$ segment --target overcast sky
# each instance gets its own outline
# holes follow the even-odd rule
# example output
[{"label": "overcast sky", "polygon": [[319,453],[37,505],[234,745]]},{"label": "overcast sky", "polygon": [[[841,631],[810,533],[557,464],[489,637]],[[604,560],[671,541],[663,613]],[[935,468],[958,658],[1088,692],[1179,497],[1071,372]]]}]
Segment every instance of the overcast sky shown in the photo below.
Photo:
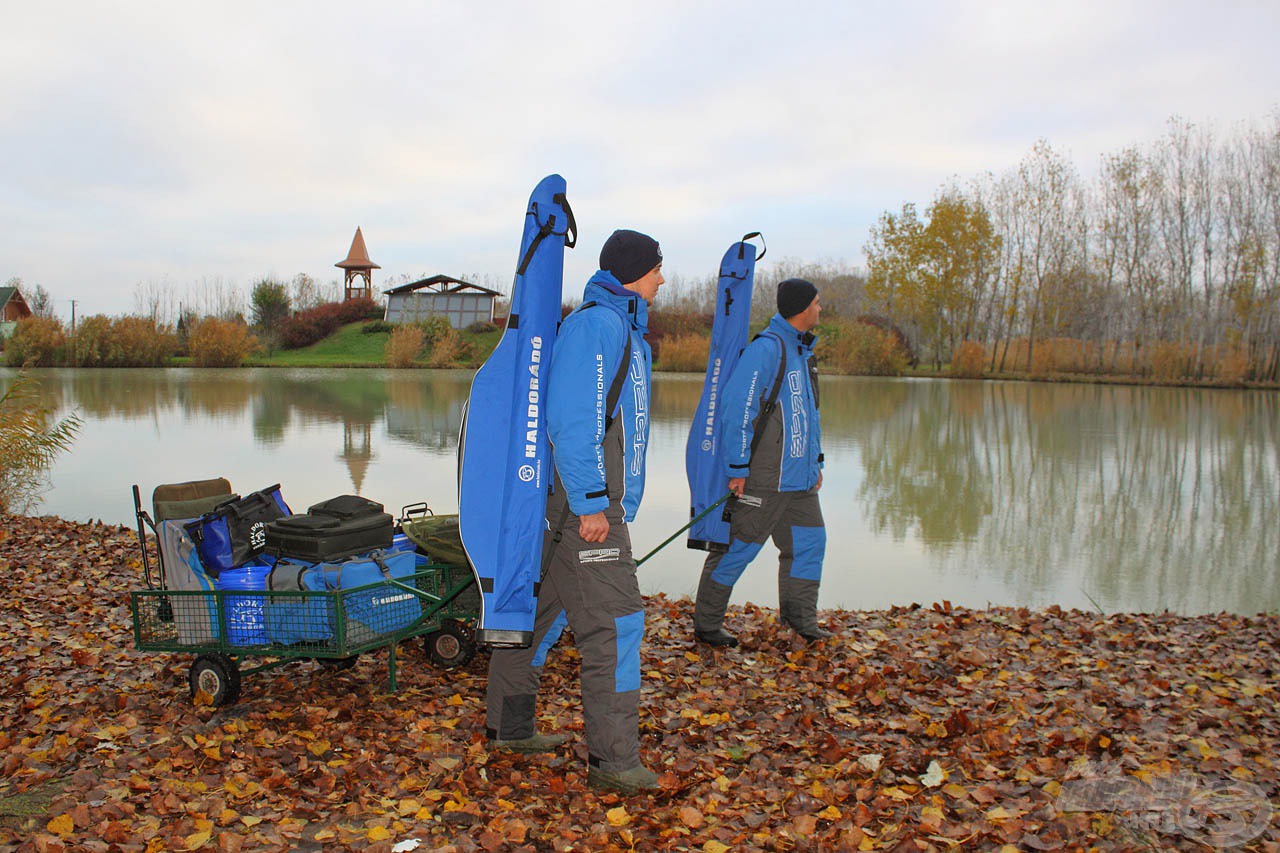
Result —
[{"label": "overcast sky", "polygon": [[595,268],[600,244],[616,226],[645,230],[663,243],[667,272],[692,277],[714,273],[723,250],[746,231],[764,231],[772,256],[862,264],[868,228],[881,212],[911,200],[925,206],[945,180],[1012,168],[1043,137],[1091,176],[1101,154],[1156,140],[1174,115],[1222,128],[1264,120],[1280,104],[1280,5],[1273,2],[793,2],[375,2],[69,2],[10,3],[0,30],[0,283],[15,275],[49,290],[65,317],[74,298],[78,314],[131,312],[138,283],[168,283],[179,290],[206,278],[244,287],[264,275],[335,280],[357,225],[381,271],[374,286],[404,274],[489,275],[505,288],[513,275],[527,194],[544,174],[563,174],[581,231],[579,246],[567,253],[565,293],[574,294]]}]

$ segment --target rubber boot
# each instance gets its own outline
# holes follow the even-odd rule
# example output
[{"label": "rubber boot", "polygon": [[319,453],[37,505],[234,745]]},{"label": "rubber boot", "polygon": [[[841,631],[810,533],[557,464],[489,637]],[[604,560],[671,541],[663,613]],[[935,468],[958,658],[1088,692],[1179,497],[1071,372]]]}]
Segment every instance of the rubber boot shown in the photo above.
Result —
[{"label": "rubber boot", "polygon": [[782,622],[790,627],[809,642],[817,642],[831,637],[832,633],[824,628],[818,623],[816,610],[819,588],[818,581],[787,578],[780,585],[780,617]]},{"label": "rubber boot", "polygon": [[587,782],[590,787],[601,790],[612,790],[627,794],[658,788],[658,775],[642,765],[624,771],[609,771],[594,767],[588,769]]},{"label": "rubber boot", "polygon": [[523,754],[531,754],[552,752],[568,739],[564,734],[535,734],[526,738],[502,740],[490,737],[487,741],[488,748]]},{"label": "rubber boot", "polygon": [[735,636],[724,629],[723,622],[733,587],[712,580],[705,572],[700,582],[695,604],[694,623],[695,638],[699,641],[713,646],[732,647],[739,645]]}]

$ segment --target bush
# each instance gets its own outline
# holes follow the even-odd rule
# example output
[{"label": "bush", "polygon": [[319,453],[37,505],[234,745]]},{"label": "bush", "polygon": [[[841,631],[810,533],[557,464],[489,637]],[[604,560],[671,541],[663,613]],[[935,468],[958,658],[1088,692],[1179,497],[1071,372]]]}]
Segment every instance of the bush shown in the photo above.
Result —
[{"label": "bush", "polygon": [[433,345],[454,332],[453,328],[448,319],[442,316],[431,316],[417,324],[424,334],[427,343]]},{"label": "bush", "polygon": [[382,320],[374,320],[366,322],[361,329],[362,334],[373,334],[390,333],[394,332],[397,327],[396,325]]},{"label": "bush", "polygon": [[210,317],[202,320],[191,329],[188,342],[189,350],[195,364],[204,367],[236,367],[241,365],[257,346],[257,340],[243,323]]},{"label": "bush", "polygon": [[470,354],[470,347],[457,331],[449,328],[448,332],[434,341],[428,363],[431,368],[444,368],[461,366]]},{"label": "bush", "polygon": [[1151,359],[1151,371],[1154,378],[1163,382],[1173,381],[1191,375],[1192,352],[1190,347],[1185,347],[1175,342],[1166,344],[1162,342],[1155,345],[1152,350]]},{"label": "bush", "polygon": [[859,375],[900,376],[907,368],[907,357],[898,340],[892,333],[860,322],[836,326],[832,334],[820,340],[818,353],[821,359],[841,373]]},{"label": "bush", "polygon": [[177,336],[165,326],[161,326],[149,318],[137,316],[124,316],[113,321],[111,345],[107,355],[107,365],[117,367],[144,367],[163,366],[178,349]]},{"label": "bush", "polygon": [[648,315],[648,327],[651,335],[659,337],[667,336],[678,337],[699,334],[709,336],[713,321],[712,314],[659,309],[650,311]]},{"label": "bush", "polygon": [[21,372],[0,398],[0,515],[26,511],[37,502],[44,474],[57,453],[68,449],[81,423],[79,416],[73,415],[56,423],[52,423],[52,410],[41,405],[36,395],[39,386],[26,374]]},{"label": "bush", "polygon": [[279,332],[280,344],[287,349],[295,349],[311,345],[327,337],[345,324],[365,320],[381,319],[383,311],[369,297],[363,297],[347,301],[328,303],[309,310],[296,313],[281,324]]},{"label": "bush", "polygon": [[953,356],[950,368],[951,375],[960,378],[980,378],[985,374],[988,355],[984,346],[976,341],[967,340],[962,342]]},{"label": "bush", "polygon": [[1246,353],[1234,347],[1221,347],[1217,353],[1213,366],[1214,377],[1221,382],[1236,385],[1243,384],[1249,374],[1250,369],[1249,360]]},{"label": "bush", "polygon": [[472,334],[483,334],[498,331],[499,327],[495,323],[488,321],[477,321],[467,326],[466,331]]},{"label": "bush", "polygon": [[686,334],[664,338],[656,368],[663,371],[682,372],[705,372],[709,356],[710,338],[699,334]]},{"label": "bush", "polygon": [[6,363],[10,366],[19,367],[23,366],[40,367],[60,366],[67,362],[67,336],[61,322],[56,318],[30,317],[19,320],[11,337],[6,341],[4,354]]},{"label": "bush", "polygon": [[107,365],[113,339],[112,319],[104,315],[94,315],[85,318],[78,324],[74,338],[74,345],[69,348],[73,356],[72,361],[75,366],[98,367]]},{"label": "bush", "polygon": [[421,329],[414,325],[404,325],[396,328],[392,332],[385,346],[384,352],[388,365],[393,368],[405,368],[412,367],[424,348],[425,342],[425,336]]}]

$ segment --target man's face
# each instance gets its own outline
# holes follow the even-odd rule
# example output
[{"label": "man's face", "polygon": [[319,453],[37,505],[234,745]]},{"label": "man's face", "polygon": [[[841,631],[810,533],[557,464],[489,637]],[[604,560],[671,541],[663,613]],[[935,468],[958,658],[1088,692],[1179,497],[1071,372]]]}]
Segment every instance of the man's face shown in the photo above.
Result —
[{"label": "man's face", "polygon": [[819,316],[821,312],[820,297],[815,296],[813,302],[803,311],[793,317],[793,323],[800,332],[809,332],[819,324]]},{"label": "man's face", "polygon": [[659,264],[638,280],[623,286],[627,289],[634,291],[645,299],[647,303],[652,303],[659,289],[665,282],[661,270],[661,264]]}]

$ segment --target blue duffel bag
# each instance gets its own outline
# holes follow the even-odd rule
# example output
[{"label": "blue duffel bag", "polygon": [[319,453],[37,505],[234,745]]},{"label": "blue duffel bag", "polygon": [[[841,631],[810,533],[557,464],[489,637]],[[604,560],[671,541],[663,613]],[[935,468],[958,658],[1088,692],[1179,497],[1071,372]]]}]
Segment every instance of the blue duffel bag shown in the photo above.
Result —
[{"label": "blue duffel bag", "polygon": [[420,596],[385,582],[409,578],[415,573],[415,553],[407,551],[389,552],[378,550],[338,563],[322,563],[305,570],[301,576],[302,585],[308,589],[351,590],[339,596],[345,618],[346,643],[356,645],[380,636],[394,633],[410,626],[423,615]]}]

